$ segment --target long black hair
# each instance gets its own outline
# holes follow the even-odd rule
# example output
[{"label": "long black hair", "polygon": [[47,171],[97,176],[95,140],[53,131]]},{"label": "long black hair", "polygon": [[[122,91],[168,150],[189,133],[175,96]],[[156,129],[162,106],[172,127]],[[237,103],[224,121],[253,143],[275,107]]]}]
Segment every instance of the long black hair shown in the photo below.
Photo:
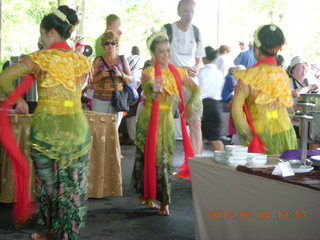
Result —
[{"label": "long black hair", "polygon": [[58,6],[58,10],[64,14],[69,22],[61,20],[60,18],[53,13],[51,13],[45,16],[44,17],[41,22],[40,27],[48,32],[52,29],[54,29],[59,33],[62,38],[66,40],[70,37],[73,30],[73,29],[78,22],[78,17],[75,10],[72,9],[65,5]]}]

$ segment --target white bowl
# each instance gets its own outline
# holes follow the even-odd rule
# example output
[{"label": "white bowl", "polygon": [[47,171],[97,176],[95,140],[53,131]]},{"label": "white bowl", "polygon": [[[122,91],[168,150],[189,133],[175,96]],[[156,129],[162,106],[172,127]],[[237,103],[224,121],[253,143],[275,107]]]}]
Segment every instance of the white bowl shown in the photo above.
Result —
[{"label": "white bowl", "polygon": [[243,151],[230,150],[229,152],[228,149],[225,153],[226,156],[240,156],[247,157],[248,153]]},{"label": "white bowl", "polygon": [[225,156],[215,156],[214,158],[216,162],[223,163],[225,163]]},{"label": "white bowl", "polygon": [[229,162],[227,162],[227,165],[234,167],[237,167],[239,165],[246,165],[247,161],[245,160],[243,161]]},{"label": "white bowl", "polygon": [[217,156],[221,156],[219,157],[223,156],[224,157],[225,155],[225,151],[223,150],[219,151],[214,151],[214,156],[216,157]]},{"label": "white bowl", "polygon": [[267,156],[266,154],[252,153],[248,153],[247,160],[248,164],[253,165],[263,165],[267,163]]},{"label": "white bowl", "polygon": [[231,166],[235,166],[235,167],[239,165],[245,165],[247,162],[247,157],[245,156],[246,157],[240,156],[234,156],[230,157],[230,156],[225,158],[227,159],[225,160],[227,164]]},{"label": "white bowl", "polygon": [[240,145],[226,145],[225,148],[226,152],[229,151],[245,152],[247,152],[248,148],[248,147]]},{"label": "white bowl", "polygon": [[230,158],[236,161],[238,160],[243,161],[241,160],[246,160],[247,162],[247,155],[226,155],[225,158],[228,159]]}]

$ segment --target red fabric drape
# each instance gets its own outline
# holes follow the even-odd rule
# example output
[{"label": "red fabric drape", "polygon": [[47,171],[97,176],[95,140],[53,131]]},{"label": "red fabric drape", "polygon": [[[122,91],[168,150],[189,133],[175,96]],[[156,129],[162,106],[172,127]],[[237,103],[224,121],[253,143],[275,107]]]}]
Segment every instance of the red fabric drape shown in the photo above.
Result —
[{"label": "red fabric drape", "polygon": [[[256,132],[253,125],[249,111],[247,106],[246,103],[245,103],[243,107],[244,112],[246,116],[248,124],[250,128],[252,133],[253,133],[253,137],[251,142],[248,147],[248,152],[251,153],[265,153],[265,146],[263,142]],[[266,57],[255,64],[253,67],[263,64],[276,65],[277,63],[275,58],[273,57]]]},{"label": "red fabric drape", "polygon": [[184,159],[184,163],[179,167],[178,172],[175,176],[177,178],[190,178],[190,173],[188,165],[188,161],[189,157],[194,157],[194,153],[190,139],[187,131],[186,122],[186,117],[184,113],[185,107],[183,94],[181,77],[178,71],[174,66],[170,64],[169,67],[176,79],[177,84],[179,92],[180,99],[179,106],[182,133],[184,150],[185,154]]},{"label": "red fabric drape", "polygon": [[[154,200],[156,199],[157,182],[156,171],[156,148],[158,128],[158,123],[160,104],[160,100],[158,99],[153,101],[152,111],[149,123],[146,137],[144,159],[144,197]],[[190,173],[188,167],[188,158],[194,156],[192,147],[186,128],[186,124],[185,115],[183,114],[184,108],[184,103],[182,91],[182,84],[181,77],[177,69],[173,65],[169,64],[169,69],[173,74],[176,80],[178,86],[180,98],[180,102],[179,104],[181,116],[181,122],[183,138],[183,142],[185,154],[185,159],[184,163],[179,170],[178,177],[190,177]],[[161,69],[157,63],[155,63],[155,77],[161,77],[162,75]]]},{"label": "red fabric drape", "polygon": [[[33,213],[35,209],[31,201],[31,198],[29,188],[30,171],[27,159],[26,158],[19,147],[14,135],[12,129],[10,122],[10,118],[8,114],[8,110],[12,107],[19,97],[23,96],[31,87],[35,80],[35,76],[31,74],[25,77],[24,77],[19,87],[12,92],[1,106],[0,115],[0,142],[6,150],[8,155],[12,162],[14,180],[15,200],[14,208],[13,213],[13,221],[16,225],[20,225],[24,223]],[[54,44],[49,48],[62,48],[71,50],[71,49],[66,42],[59,42]]]},{"label": "red fabric drape", "polygon": [[152,111],[146,137],[145,149],[144,158],[144,197],[154,200],[156,199],[157,180],[156,173],[156,148],[158,128],[158,121],[160,105],[160,100],[157,99],[153,101]]},{"label": "red fabric drape", "polygon": [[253,133],[253,137],[251,142],[248,147],[248,152],[251,153],[265,153],[265,146],[263,142],[256,132],[252,123],[248,108],[247,107],[246,102],[243,107],[244,112],[247,118],[247,121],[252,133]]}]

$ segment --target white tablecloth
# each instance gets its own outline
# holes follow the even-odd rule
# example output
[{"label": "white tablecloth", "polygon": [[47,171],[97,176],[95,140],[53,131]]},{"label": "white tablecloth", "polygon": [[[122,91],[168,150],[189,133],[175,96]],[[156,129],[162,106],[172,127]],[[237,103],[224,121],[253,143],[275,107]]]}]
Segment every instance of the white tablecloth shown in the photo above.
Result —
[{"label": "white tablecloth", "polygon": [[191,173],[193,204],[195,220],[195,231],[197,240],[313,240],[320,240],[320,191],[315,190],[262,177],[252,175],[236,171],[235,168],[214,162],[212,158],[208,157],[196,157],[189,159],[189,166]]}]

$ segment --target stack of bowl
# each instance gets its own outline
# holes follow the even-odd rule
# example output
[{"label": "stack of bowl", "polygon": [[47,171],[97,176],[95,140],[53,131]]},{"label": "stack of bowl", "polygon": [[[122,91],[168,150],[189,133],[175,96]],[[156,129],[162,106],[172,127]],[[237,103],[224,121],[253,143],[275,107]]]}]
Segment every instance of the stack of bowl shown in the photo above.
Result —
[{"label": "stack of bowl", "polygon": [[225,151],[214,151],[214,160],[220,163],[225,163]]},{"label": "stack of bowl", "polygon": [[262,166],[266,164],[267,162],[267,156],[266,154],[254,153],[248,153],[247,160],[248,165],[253,166]]},{"label": "stack of bowl", "polygon": [[225,148],[225,160],[227,165],[235,167],[239,165],[245,165],[247,162],[248,151],[248,147],[243,146],[239,145],[226,145]]}]

